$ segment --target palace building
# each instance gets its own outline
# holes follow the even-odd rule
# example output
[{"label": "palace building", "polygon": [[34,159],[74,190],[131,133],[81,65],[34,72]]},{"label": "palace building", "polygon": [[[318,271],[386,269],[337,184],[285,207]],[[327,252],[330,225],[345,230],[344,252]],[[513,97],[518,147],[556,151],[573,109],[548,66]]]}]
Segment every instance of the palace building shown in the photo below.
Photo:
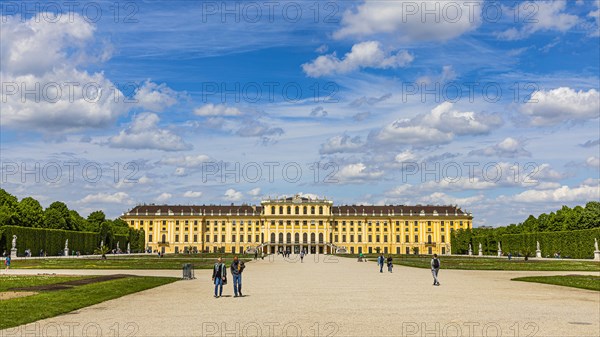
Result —
[{"label": "palace building", "polygon": [[421,205],[410,206],[400,205],[370,206],[354,205],[334,206],[332,199],[296,196],[262,200],[260,205],[198,205],[194,206],[172,205],[139,205],[120,217],[133,228],[145,230],[146,246],[154,252],[172,253],[195,252],[222,252],[233,253],[254,252],[275,253],[285,249],[297,254],[302,250],[314,254],[348,253],[433,254],[451,254],[450,233],[454,230],[472,228],[472,214],[464,212],[457,206],[443,206]]}]

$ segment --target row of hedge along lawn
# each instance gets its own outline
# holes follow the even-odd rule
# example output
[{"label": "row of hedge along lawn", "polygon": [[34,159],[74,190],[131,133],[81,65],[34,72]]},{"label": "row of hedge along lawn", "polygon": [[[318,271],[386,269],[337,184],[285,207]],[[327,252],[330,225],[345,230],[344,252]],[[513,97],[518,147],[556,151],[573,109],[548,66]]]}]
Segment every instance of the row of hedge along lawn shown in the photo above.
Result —
[{"label": "row of hedge along lawn", "polygon": [[[108,300],[170,283],[178,280],[178,278],[162,277],[142,277],[128,276],[117,279],[68,287],[64,289],[48,291],[32,289],[28,292],[27,287],[44,286],[70,281],[92,278],[95,276],[56,276],[52,275],[38,276],[0,275],[0,293],[8,298],[0,301],[0,312],[2,316],[0,323],[0,330],[52,317]],[[22,297],[11,297],[16,292],[27,292],[32,295]],[[18,290],[10,290],[14,288],[21,288]]]},{"label": "row of hedge along lawn", "polygon": [[159,257],[155,254],[129,256],[126,254],[113,255],[107,254],[104,260],[100,256],[73,258],[43,258],[21,259],[12,261],[11,268],[18,269],[181,269],[183,264],[190,263],[197,269],[212,269],[216,259],[223,256],[224,262],[228,265],[232,262],[234,256],[238,256],[243,261],[248,261],[252,259],[254,255],[240,255],[228,253],[227,254],[209,253],[211,254],[166,254],[162,257]]},{"label": "row of hedge along lawn", "polygon": [[[508,259],[507,257],[499,258],[488,257],[450,256],[444,255],[439,257],[442,269],[477,270],[499,270],[522,271],[596,271],[600,272],[600,262],[591,260],[587,261],[560,259],[530,259],[525,261],[523,257]],[[392,255],[393,264],[419,268],[430,268],[432,255]],[[376,261],[378,254],[365,254],[364,256],[370,261]],[[340,255],[342,257],[357,258],[356,254],[352,255],[348,254]],[[386,258],[391,255],[384,254]]]},{"label": "row of hedge along lawn", "polygon": [[512,280],[515,281],[531,282],[555,285],[571,287],[575,288],[591,290],[600,291],[600,276],[584,275],[559,275],[557,276],[534,276],[513,278]]}]

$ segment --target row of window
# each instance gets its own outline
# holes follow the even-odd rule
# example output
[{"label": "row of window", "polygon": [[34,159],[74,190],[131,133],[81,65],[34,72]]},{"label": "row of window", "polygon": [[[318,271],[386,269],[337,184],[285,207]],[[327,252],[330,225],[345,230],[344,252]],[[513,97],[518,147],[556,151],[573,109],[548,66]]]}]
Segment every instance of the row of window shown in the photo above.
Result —
[{"label": "row of window", "polygon": [[[278,208],[275,206],[271,206],[271,214],[278,214],[283,215],[283,214],[291,215],[293,214],[298,215],[302,214],[305,215],[309,214],[308,212],[309,208],[307,206],[303,206],[302,209],[300,206],[296,206],[292,209],[292,207],[293,206],[288,206],[284,208],[284,206],[279,206]],[[310,209],[310,214],[315,215],[317,210],[319,215],[323,215],[324,214],[324,210],[323,206],[319,206],[318,209],[315,206],[311,206]],[[277,210],[280,212],[276,213],[276,211]],[[295,211],[292,214],[292,210]],[[286,211],[284,214],[284,209]],[[299,212],[302,211],[302,213]]]},{"label": "row of window", "polygon": [[[248,229],[249,231],[253,223],[252,220],[248,220],[246,224],[248,225]],[[241,229],[243,230],[245,222],[242,219],[239,224]],[[212,224],[210,220],[206,220],[205,224],[207,228]],[[179,227],[181,222],[177,219],[175,222],[175,226]],[[194,219],[193,223],[196,229],[198,225],[198,221]],[[381,223],[384,225],[384,230],[386,230],[388,223],[385,221]],[[308,221],[305,220],[301,222],[304,226],[308,226]],[[214,226],[218,226],[219,221],[215,220],[212,223]],[[166,219],[162,221],[163,229],[167,224]],[[187,229],[189,221],[185,219],[184,224]],[[414,226],[418,228],[419,224],[418,221],[414,221]],[[293,223],[297,226],[300,225],[300,221],[297,220]],[[334,221],[333,226],[337,227],[339,223],[338,221]],[[346,221],[341,221],[341,226],[346,226]],[[427,221],[427,226],[432,226],[432,221]],[[232,220],[232,225],[237,226],[236,220]],[[275,220],[271,220],[271,224],[273,227],[276,223]],[[374,224],[370,221],[367,221],[368,226],[372,226]],[[144,220],[140,220],[140,226],[144,226]],[[153,220],[149,220],[149,226],[153,226]],[[405,221],[405,227],[409,226],[409,220]],[[380,222],[376,220],[375,225],[380,227]],[[291,221],[290,220],[286,221],[287,226],[291,225]],[[354,221],[349,221],[350,226],[354,226]],[[440,226],[444,226],[446,221],[441,221]],[[400,226],[400,221],[396,221],[396,227]],[[284,220],[279,220],[280,225],[284,224]],[[225,227],[226,223],[224,220],[220,222]],[[454,221],[450,221],[450,226],[454,226]],[[463,226],[463,221],[459,221],[459,226]],[[131,226],[134,226],[134,220],[130,221]],[[323,221],[319,221],[319,225],[323,226]],[[357,221],[359,227],[362,223],[361,221]],[[256,225],[258,225],[259,221],[256,221]],[[257,230],[261,227],[256,226]],[[315,223],[314,219],[311,224]]]},{"label": "row of window", "polygon": [[[339,240],[340,236],[335,234],[335,241],[330,234],[330,241],[345,243],[354,243],[355,235],[341,235],[341,241]],[[291,233],[287,233],[285,242],[283,233],[279,233],[279,239],[277,242],[275,233],[271,233],[271,242],[288,243],[292,243],[292,238]],[[239,238],[239,242],[243,242],[246,238],[248,243],[252,243],[252,235],[242,235],[236,236],[235,234],[231,236],[231,242],[236,242]],[[368,242],[381,242],[388,243],[388,235],[383,235],[383,241],[380,241],[381,237],[380,235],[375,235],[375,241],[373,241],[373,235],[368,235]],[[259,243],[264,242],[264,236],[259,235],[255,235],[254,243]],[[308,233],[304,233],[302,237],[302,243],[308,243]],[[294,237],[294,243],[300,243],[300,236],[297,232]],[[311,233],[310,238],[310,242],[316,242],[316,237],[315,233]],[[206,243],[211,243],[211,235],[206,235],[205,240]],[[185,234],[183,237],[183,242],[189,242],[189,235]],[[213,242],[219,242],[219,235],[213,235]],[[356,238],[358,243],[362,243],[362,235],[357,235]],[[415,234],[413,243],[419,243],[419,236]],[[175,234],[175,242],[180,242],[180,234]],[[153,235],[149,233],[148,238],[148,242],[153,242]],[[432,243],[432,236],[428,234],[427,243]],[[319,233],[319,242],[323,242],[323,233]],[[166,243],[166,235],[163,233],[161,242]],[[198,242],[198,235],[193,235],[193,242]],[[226,242],[226,235],[221,235],[221,242]],[[410,243],[409,235],[406,235],[404,242]],[[441,242],[445,244],[445,235],[441,235]],[[400,242],[400,235],[396,235],[396,242]],[[345,241],[348,237],[349,241]]]}]

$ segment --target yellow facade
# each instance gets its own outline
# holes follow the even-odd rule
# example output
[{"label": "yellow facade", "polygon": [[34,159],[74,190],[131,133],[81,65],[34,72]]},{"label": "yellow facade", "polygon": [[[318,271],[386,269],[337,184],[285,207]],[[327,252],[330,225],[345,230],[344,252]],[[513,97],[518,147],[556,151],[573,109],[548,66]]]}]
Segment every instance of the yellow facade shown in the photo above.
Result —
[{"label": "yellow facade", "polygon": [[353,254],[382,252],[386,254],[450,254],[451,249],[450,236],[451,230],[472,228],[472,215],[455,206],[407,205],[371,206],[354,205],[334,206],[333,201],[319,198],[310,198],[297,196],[263,200],[260,206],[246,205],[199,205],[195,206],[153,205],[139,205],[121,217],[133,228],[145,230],[147,247],[154,252],[177,253],[186,251],[199,252],[220,252],[235,253],[259,251],[267,254],[285,250],[297,253],[303,250],[309,253],[349,253]]}]

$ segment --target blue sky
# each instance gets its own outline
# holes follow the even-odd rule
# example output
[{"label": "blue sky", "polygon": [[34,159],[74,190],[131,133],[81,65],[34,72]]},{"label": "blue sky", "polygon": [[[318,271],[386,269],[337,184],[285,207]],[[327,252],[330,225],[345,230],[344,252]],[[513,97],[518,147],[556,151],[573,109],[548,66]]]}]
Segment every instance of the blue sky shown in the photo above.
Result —
[{"label": "blue sky", "polygon": [[169,2],[168,6],[154,2],[120,2],[118,13],[113,1],[38,5],[34,2],[2,2],[0,77],[2,81],[0,124],[2,187],[19,197],[34,196],[45,205],[59,199],[86,215],[98,208],[115,217],[139,203],[203,204],[258,203],[262,197],[300,193],[331,197],[337,204],[457,204],[475,215],[475,225],[504,225],[567,205],[572,206],[600,199],[599,1],[475,1],[381,1]]}]

